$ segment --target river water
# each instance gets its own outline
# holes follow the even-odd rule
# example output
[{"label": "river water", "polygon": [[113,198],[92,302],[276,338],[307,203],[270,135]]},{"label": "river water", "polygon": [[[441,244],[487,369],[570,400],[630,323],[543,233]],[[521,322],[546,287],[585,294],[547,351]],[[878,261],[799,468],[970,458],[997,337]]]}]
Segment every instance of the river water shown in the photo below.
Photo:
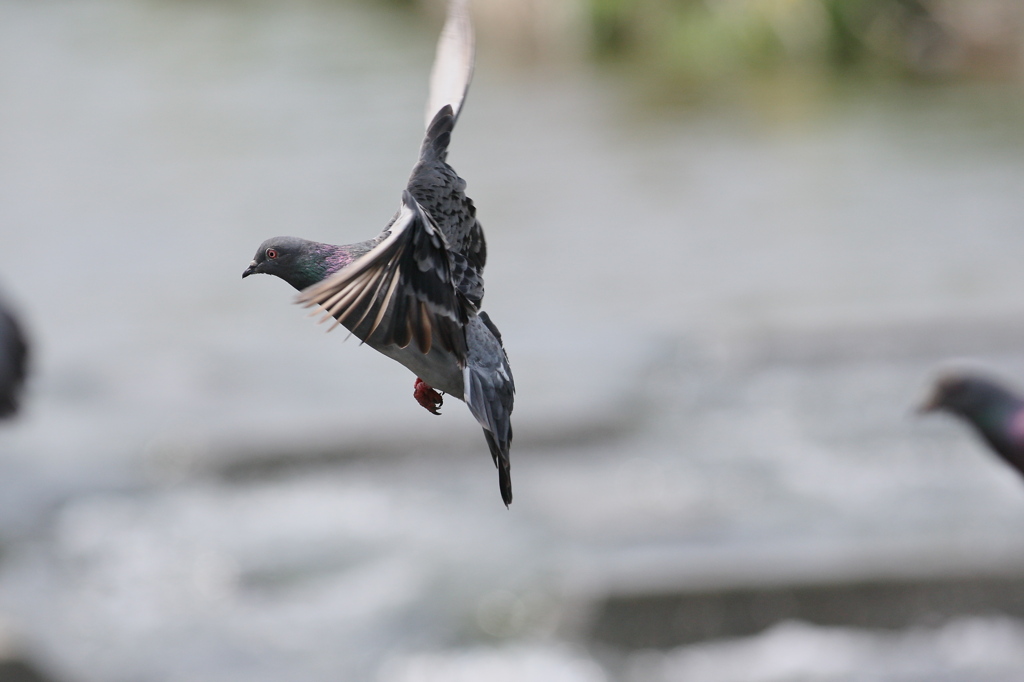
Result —
[{"label": "river water", "polygon": [[[503,332],[517,380],[512,508],[505,511],[480,432],[464,407],[451,400],[436,419],[411,400],[412,375],[384,357],[311,323],[280,280],[238,277],[263,238],[286,233],[340,244],[373,236],[393,213],[418,148],[435,27],[387,4],[317,2],[48,1],[0,3],[0,225],[4,294],[21,311],[34,340],[34,374],[24,415],[0,430],[0,650],[29,660],[57,680],[475,680],[777,682],[788,680],[1019,680],[1023,674],[1024,486],[955,423],[911,414],[937,364],[962,357],[1024,382],[1024,138],[1019,94],[992,85],[938,90],[893,86],[855,95],[668,112],[647,107],[628,79],[572,65],[517,69],[485,44],[449,159],[469,183],[489,240],[487,309]],[[895,618],[897,596],[868,618],[815,618],[794,605],[805,586],[830,586],[837,598],[872,580],[934,594],[948,580],[967,580],[971,595]],[[784,588],[790,606],[768,609],[757,628],[732,627],[727,595]],[[643,634],[662,603],[715,595],[716,619],[679,605],[659,636]]]}]

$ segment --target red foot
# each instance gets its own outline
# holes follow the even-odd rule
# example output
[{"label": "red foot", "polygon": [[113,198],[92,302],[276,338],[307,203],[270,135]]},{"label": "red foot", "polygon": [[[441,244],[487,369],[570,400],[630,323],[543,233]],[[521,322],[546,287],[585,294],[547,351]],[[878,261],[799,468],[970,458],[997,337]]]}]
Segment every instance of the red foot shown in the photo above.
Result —
[{"label": "red foot", "polygon": [[436,391],[421,379],[417,378],[414,384],[414,396],[418,403],[433,414],[437,415],[441,414],[437,408],[443,406],[443,399],[441,394]]}]

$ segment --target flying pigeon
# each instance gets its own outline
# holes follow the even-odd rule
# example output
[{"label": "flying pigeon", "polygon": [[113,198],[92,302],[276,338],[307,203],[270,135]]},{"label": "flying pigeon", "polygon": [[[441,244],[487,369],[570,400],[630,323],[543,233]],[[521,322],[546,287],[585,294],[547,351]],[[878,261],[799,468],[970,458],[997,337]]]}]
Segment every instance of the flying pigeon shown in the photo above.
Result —
[{"label": "flying pigeon", "polygon": [[951,373],[941,377],[936,381],[932,394],[920,408],[921,413],[944,411],[952,414],[968,422],[998,455],[1024,476],[1024,400],[1009,390],[988,378],[964,373]]},{"label": "flying pigeon", "polygon": [[0,419],[12,416],[18,410],[20,394],[25,381],[28,350],[27,342],[16,319],[10,311],[0,305]]},{"label": "flying pigeon", "polygon": [[274,237],[263,242],[241,277],[259,273],[275,275],[300,291],[296,302],[323,310],[322,322],[334,317],[332,328],[342,324],[361,341],[409,368],[416,376],[413,396],[422,406],[437,415],[445,393],[465,401],[482,430],[499,475],[499,489],[506,507],[512,500],[509,455],[512,433],[510,421],[514,397],[514,382],[499,330],[481,308],[484,292],[482,275],[486,259],[485,237],[473,203],[465,194],[466,184],[446,162],[448,145],[471,79],[474,59],[474,38],[466,0],[453,0],[439,41],[430,83],[426,131],[419,158],[402,193],[399,211],[376,238],[340,246],[291,237]]}]

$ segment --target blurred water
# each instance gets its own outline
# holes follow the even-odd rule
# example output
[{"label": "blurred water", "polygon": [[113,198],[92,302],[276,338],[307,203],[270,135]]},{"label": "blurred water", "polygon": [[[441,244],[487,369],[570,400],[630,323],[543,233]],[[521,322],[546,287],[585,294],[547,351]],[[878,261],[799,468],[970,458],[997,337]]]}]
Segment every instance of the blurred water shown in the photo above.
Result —
[{"label": "blurred water", "polygon": [[[895,635],[795,626],[741,641],[648,657],[627,652],[609,662],[585,640],[593,610],[608,595],[880,576],[1024,574],[1024,495],[1019,480],[952,423],[909,415],[935,362],[968,355],[1023,381],[1024,143],[1014,95],[991,88],[934,93],[896,90],[825,104],[796,102],[781,119],[746,110],[670,113],[644,110],[624,85],[580,68],[516,71],[485,46],[450,156],[477,203],[490,243],[487,308],[503,331],[518,382],[513,507],[505,511],[478,427],[461,404],[446,405],[443,419],[428,416],[410,397],[413,376],[385,358],[314,326],[277,279],[238,277],[262,239],[281,233],[340,243],[373,236],[393,212],[416,153],[436,29],[397,9],[366,3],[193,3],[91,0],[0,3],[0,224],[5,242],[3,288],[21,307],[36,343],[35,376],[25,416],[0,432],[1,613],[18,644],[62,680],[501,679],[495,670],[518,671],[509,679],[935,680],[934,647],[954,652],[948,680],[1011,679],[1021,674],[1019,622],[1004,619],[965,621]],[[832,668],[792,656],[823,639],[846,651]],[[762,654],[792,661],[779,669],[756,664]],[[737,658],[763,675],[734,673]]]}]

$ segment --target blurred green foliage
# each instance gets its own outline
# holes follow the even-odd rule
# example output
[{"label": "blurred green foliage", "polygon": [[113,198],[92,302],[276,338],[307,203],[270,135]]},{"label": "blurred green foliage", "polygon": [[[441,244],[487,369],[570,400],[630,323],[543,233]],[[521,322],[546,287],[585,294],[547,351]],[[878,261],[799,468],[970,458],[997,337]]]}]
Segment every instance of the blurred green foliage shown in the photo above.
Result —
[{"label": "blurred green foliage", "polygon": [[1023,0],[589,0],[594,50],[600,58],[640,60],[660,72],[700,83],[793,71],[833,77],[842,74],[879,74],[898,77],[943,78],[1020,76]]}]

